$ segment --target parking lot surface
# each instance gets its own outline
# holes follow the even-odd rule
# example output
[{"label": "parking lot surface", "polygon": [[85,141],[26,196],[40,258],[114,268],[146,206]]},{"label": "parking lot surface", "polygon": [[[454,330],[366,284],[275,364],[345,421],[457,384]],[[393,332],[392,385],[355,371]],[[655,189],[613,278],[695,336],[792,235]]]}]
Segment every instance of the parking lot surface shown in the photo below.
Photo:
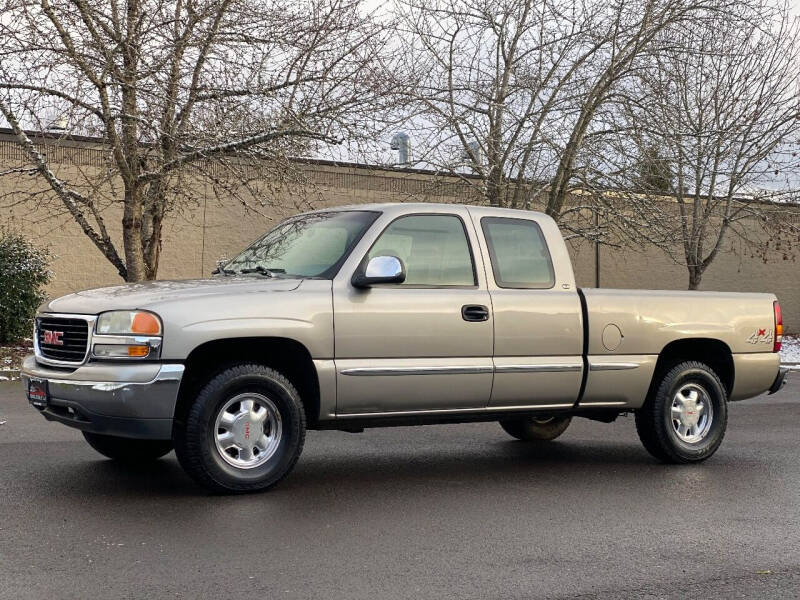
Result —
[{"label": "parking lot surface", "polygon": [[714,458],[697,466],[670,466],[657,463],[640,446],[631,416],[606,425],[577,418],[560,440],[535,446],[510,439],[495,423],[366,430],[363,434],[309,432],[304,453],[293,474],[272,492],[247,496],[211,496],[185,477],[173,455],[151,465],[134,468],[117,465],[93,452],[77,431],[46,421],[26,404],[19,382],[0,384],[0,455],[0,598],[342,598],[487,599],[574,598],[797,597],[800,591],[800,373],[795,373],[782,393],[730,405],[728,436]]}]

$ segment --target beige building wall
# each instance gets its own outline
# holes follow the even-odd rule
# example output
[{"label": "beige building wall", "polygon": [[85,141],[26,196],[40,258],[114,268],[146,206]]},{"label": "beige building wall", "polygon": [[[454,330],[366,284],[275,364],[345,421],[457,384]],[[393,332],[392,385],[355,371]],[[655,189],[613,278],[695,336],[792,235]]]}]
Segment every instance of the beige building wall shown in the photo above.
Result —
[{"label": "beige building wall", "polygon": [[[283,218],[304,209],[360,203],[418,201],[469,202],[470,190],[463,183],[418,172],[356,166],[344,166],[316,163],[300,165],[306,184],[274,198],[253,210],[232,199],[219,199],[202,186],[192,191],[197,203],[171,215],[166,223],[159,277],[163,279],[208,277],[219,257],[232,257]],[[52,265],[54,276],[47,293],[56,296],[82,289],[120,283],[121,277],[81,231],[70,215],[48,194],[38,178],[21,175],[0,178],[0,226],[20,231],[40,245],[49,247],[55,257]],[[780,299],[789,331],[800,331],[800,265],[776,253],[769,255],[767,262],[729,244],[704,275],[701,290],[774,292]],[[687,289],[688,276],[685,267],[675,263],[657,248],[619,249],[600,246],[599,281],[601,287],[659,289]],[[594,244],[583,242],[570,245],[578,285],[593,287],[597,276]],[[67,179],[78,178],[88,170],[100,168],[92,157],[93,148],[87,147],[80,150],[82,158],[65,156],[58,166],[59,175]],[[16,144],[0,137],[0,170],[19,165],[23,159]],[[109,206],[103,212],[115,242],[120,242],[120,215],[117,207]],[[42,192],[32,199],[31,192]]]}]

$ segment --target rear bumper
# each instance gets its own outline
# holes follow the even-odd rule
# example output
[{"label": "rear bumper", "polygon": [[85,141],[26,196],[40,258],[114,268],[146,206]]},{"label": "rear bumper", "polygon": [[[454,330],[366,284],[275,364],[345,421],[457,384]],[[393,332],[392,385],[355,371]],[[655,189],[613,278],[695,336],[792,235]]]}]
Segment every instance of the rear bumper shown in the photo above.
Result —
[{"label": "rear bumper", "polygon": [[785,385],[786,381],[786,376],[789,370],[789,368],[781,367],[777,376],[775,380],[772,385],[768,391],[769,395],[773,394],[777,392]]},{"label": "rear bumper", "polygon": [[24,361],[21,371],[21,380],[26,389],[30,378],[47,380],[49,403],[44,409],[38,409],[46,419],[94,433],[144,439],[171,439],[173,417],[184,366],[179,364],[157,364],[125,365],[115,372],[110,364],[87,364],[72,372],[66,372],[37,364],[34,357],[29,357]]}]

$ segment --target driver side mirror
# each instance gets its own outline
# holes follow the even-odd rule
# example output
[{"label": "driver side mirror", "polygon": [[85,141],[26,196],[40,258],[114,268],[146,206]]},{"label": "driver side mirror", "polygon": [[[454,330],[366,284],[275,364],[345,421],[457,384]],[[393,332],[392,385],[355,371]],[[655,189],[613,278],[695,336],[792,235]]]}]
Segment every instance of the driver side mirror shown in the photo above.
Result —
[{"label": "driver side mirror", "polygon": [[359,288],[368,288],[375,284],[396,283],[403,283],[406,278],[405,268],[403,263],[397,256],[376,256],[369,260],[365,268],[357,270],[351,281],[353,286]]}]

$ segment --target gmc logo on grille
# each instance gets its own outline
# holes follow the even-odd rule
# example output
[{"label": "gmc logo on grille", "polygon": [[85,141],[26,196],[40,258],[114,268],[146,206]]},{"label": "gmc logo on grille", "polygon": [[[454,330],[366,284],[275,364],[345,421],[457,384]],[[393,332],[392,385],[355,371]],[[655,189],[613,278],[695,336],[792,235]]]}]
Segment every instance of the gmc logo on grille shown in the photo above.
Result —
[{"label": "gmc logo on grille", "polygon": [[63,332],[59,331],[42,330],[43,336],[43,343],[50,345],[58,345],[60,346],[64,344],[62,339],[63,335]]}]

